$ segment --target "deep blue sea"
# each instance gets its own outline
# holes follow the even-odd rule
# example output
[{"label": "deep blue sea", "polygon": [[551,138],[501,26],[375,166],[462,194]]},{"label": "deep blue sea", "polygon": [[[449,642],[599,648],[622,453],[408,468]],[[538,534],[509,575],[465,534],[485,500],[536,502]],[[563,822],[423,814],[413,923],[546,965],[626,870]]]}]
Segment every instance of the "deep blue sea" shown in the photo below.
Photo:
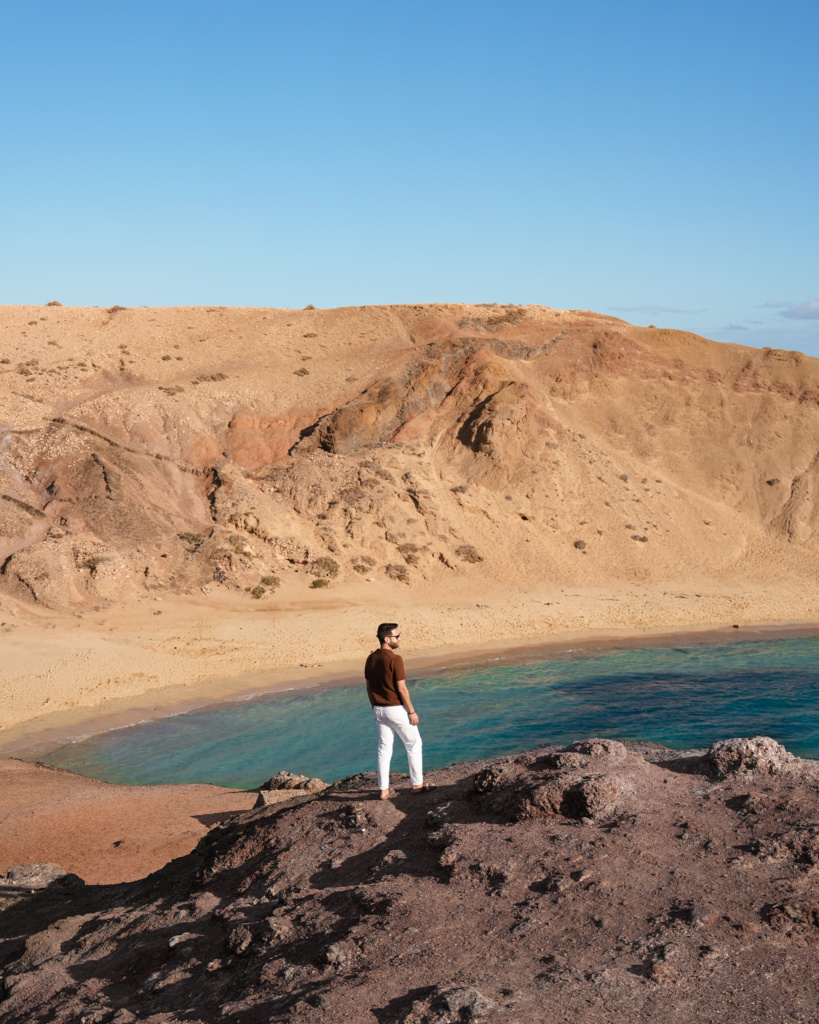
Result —
[{"label": "deep blue sea", "polygon": [[[633,650],[591,655],[568,654],[527,662],[498,660],[409,680],[415,706],[420,715],[426,768],[520,751],[544,743],[562,743],[593,736],[652,741],[679,749],[708,747],[714,740],[735,736],[771,735],[798,756],[819,758],[819,639],[812,638]],[[63,747],[46,758],[48,763],[105,781],[132,784],[200,782],[251,789],[282,769],[332,780],[375,766],[376,733],[363,683],[309,694],[278,695],[226,703],[101,734]],[[400,741],[396,741],[392,768],[406,772],[406,756]]]}]

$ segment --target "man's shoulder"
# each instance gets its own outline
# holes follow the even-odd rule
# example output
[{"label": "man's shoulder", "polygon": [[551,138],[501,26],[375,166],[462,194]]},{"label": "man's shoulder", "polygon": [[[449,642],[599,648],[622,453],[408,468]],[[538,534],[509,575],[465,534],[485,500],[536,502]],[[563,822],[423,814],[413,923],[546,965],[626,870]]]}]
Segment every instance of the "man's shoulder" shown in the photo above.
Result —
[{"label": "man's shoulder", "polygon": [[379,649],[376,649],[369,654],[366,660],[365,667],[369,667],[381,660],[382,660],[379,656],[384,654],[385,652]]}]

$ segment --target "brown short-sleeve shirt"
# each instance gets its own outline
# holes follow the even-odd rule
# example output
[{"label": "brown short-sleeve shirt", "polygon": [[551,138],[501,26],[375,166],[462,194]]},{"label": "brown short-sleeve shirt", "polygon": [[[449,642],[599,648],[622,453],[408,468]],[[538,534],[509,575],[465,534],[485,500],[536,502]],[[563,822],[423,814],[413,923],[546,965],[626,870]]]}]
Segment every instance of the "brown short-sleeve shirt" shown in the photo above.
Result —
[{"label": "brown short-sleeve shirt", "polygon": [[367,684],[367,690],[371,705],[376,706],[401,706],[402,702],[396,686],[397,681],[405,679],[405,671],[402,658],[391,650],[379,649],[370,653],[365,666],[365,676]]}]

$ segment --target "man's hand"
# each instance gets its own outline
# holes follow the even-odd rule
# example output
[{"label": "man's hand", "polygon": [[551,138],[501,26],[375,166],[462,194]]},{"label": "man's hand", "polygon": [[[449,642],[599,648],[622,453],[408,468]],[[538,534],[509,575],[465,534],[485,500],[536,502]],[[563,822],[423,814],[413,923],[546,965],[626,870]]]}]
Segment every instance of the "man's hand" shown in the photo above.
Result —
[{"label": "man's hand", "polygon": [[409,721],[411,725],[416,726],[419,724],[419,718],[418,713],[414,712],[408,715]]}]

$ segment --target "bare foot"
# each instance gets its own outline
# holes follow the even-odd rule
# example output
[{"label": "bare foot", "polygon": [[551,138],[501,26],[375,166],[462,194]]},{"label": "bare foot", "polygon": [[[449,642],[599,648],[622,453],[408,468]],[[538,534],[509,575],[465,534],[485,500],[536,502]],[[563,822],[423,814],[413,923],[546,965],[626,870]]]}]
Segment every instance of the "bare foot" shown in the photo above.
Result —
[{"label": "bare foot", "polygon": [[388,789],[386,790],[381,790],[380,795],[380,800],[385,800],[390,798],[396,795],[396,791],[392,789]]}]

